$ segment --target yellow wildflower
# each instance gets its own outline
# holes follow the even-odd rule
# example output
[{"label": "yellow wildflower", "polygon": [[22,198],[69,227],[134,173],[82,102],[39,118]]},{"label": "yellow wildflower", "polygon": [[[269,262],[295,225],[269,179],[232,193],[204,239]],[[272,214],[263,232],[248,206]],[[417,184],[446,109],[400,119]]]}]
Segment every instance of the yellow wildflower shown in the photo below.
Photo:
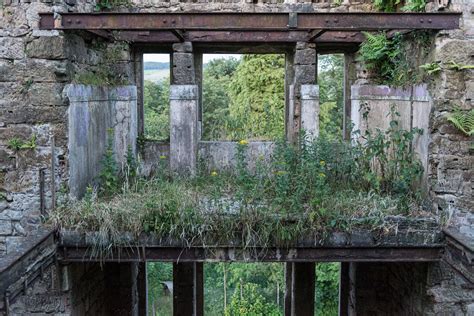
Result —
[{"label": "yellow wildflower", "polygon": [[325,178],[327,176],[323,173],[319,173],[319,177],[321,178]]},{"label": "yellow wildflower", "polygon": [[162,159],[166,159],[166,156],[164,155],[162,155],[158,158]]},{"label": "yellow wildflower", "polygon": [[278,175],[283,175],[287,174],[287,171],[280,171],[282,170],[278,171],[275,173]]},{"label": "yellow wildflower", "polygon": [[213,177],[217,176],[219,174],[215,171],[212,171],[210,175]]},{"label": "yellow wildflower", "polygon": [[325,165],[325,161],[323,160],[321,160],[320,163],[321,166],[324,166]]},{"label": "yellow wildflower", "polygon": [[241,145],[248,145],[248,141],[246,140],[240,140],[239,143]]}]

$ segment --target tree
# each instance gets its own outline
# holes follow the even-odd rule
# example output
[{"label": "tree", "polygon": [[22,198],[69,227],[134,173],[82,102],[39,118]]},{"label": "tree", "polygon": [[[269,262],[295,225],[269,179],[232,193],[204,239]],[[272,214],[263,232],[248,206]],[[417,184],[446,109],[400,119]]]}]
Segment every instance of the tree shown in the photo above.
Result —
[{"label": "tree", "polygon": [[229,139],[274,139],[281,138],[284,134],[284,106],[285,102],[284,83],[284,70],[285,61],[283,55],[272,55],[266,54],[260,55],[251,54],[244,55],[241,62],[237,68],[230,84],[229,94],[231,102],[229,111],[231,127]]},{"label": "tree", "polygon": [[344,77],[344,62],[343,55],[320,55],[318,61],[318,83],[320,91],[320,135],[330,139],[341,138],[342,134],[344,101],[343,87]]},{"label": "tree", "polygon": [[145,137],[156,140],[165,140],[169,139],[169,78],[166,78],[157,83],[145,80],[144,83],[143,95],[144,117],[144,121]]},{"label": "tree", "polygon": [[258,286],[253,283],[249,283],[243,284],[241,283],[238,291],[234,291],[231,302],[229,308],[225,312],[225,316],[274,316],[281,315],[281,313],[274,305],[267,303],[262,295],[258,293]]}]

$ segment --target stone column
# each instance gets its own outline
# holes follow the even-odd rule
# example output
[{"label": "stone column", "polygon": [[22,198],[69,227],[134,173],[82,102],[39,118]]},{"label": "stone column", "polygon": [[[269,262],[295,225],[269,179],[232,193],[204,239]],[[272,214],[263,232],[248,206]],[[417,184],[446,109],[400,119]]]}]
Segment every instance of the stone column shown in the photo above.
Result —
[{"label": "stone column", "polygon": [[285,276],[286,280],[285,305],[285,316],[314,315],[315,306],[314,302],[315,298],[315,262],[288,262],[286,265],[286,272]]},{"label": "stone column", "polygon": [[[317,58],[315,43],[297,42],[293,60],[293,83],[290,85],[288,94],[290,99],[288,105],[287,135],[288,141],[295,143],[298,139],[300,130],[303,128],[302,123],[302,92],[303,94],[302,85],[315,85],[317,72]],[[312,121],[313,125],[309,128],[314,131],[317,127],[315,125],[319,118],[309,118],[309,117],[304,120],[307,128]],[[308,106],[307,102],[305,110],[311,109],[311,107],[316,108],[313,106]],[[307,87],[305,91],[309,92],[312,88]]]},{"label": "stone column", "polygon": [[189,263],[173,263],[173,316],[203,316],[203,263],[195,262]]},{"label": "stone column", "polygon": [[189,41],[184,43],[174,44],[173,49],[172,61],[173,65],[172,76],[172,84],[170,87],[170,165],[171,169],[175,174],[188,175],[194,175],[196,171],[197,160],[198,134],[199,90],[196,81],[194,58],[192,51],[192,45]]},{"label": "stone column", "polygon": [[319,85],[312,85],[306,84],[301,86],[301,129],[306,133],[307,141],[311,142],[317,137],[319,136],[319,114],[320,110],[319,97]]}]

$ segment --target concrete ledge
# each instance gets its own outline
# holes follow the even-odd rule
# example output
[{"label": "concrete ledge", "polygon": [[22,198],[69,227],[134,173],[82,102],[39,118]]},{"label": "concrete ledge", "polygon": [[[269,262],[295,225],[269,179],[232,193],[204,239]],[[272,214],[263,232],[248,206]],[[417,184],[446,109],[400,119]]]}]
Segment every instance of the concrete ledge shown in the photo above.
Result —
[{"label": "concrete ledge", "polygon": [[198,90],[198,86],[196,85],[170,85],[170,100],[197,100],[199,95]]},{"label": "concrete ledge", "polygon": [[388,100],[407,101],[411,101],[411,89],[407,89],[395,88],[387,86],[381,85],[353,85],[351,88],[351,100]]},{"label": "concrete ledge", "polygon": [[135,235],[123,233],[123,245],[110,248],[110,253],[98,257],[92,254],[92,249],[99,233],[93,232],[62,231],[59,247],[62,261],[69,262],[104,261],[202,261],[206,262],[221,261],[234,261],[253,262],[257,261],[278,262],[330,261],[353,262],[366,262],[370,261],[379,262],[431,262],[441,260],[445,243],[443,236],[437,224],[428,220],[412,220],[393,218],[393,223],[399,223],[403,229],[386,231],[355,230],[351,232],[333,232],[322,235],[317,233],[303,237],[294,242],[284,244],[270,243],[261,248],[257,247],[244,248],[238,239],[227,244],[219,243],[213,244],[203,247],[198,240],[194,240],[192,244],[177,240],[172,240],[166,237],[160,238],[152,234]]},{"label": "concrete ledge", "polygon": [[[237,153],[237,142],[227,141],[200,141],[198,145],[198,157],[206,161],[210,170],[227,170],[235,167],[236,165],[235,157]],[[274,146],[274,142],[266,141],[257,141],[251,142],[247,145],[247,162],[250,169],[254,169],[257,161],[267,162],[273,152]]]},{"label": "concrete ledge", "polygon": [[136,86],[131,85],[125,86],[112,87],[102,86],[85,85],[79,84],[69,84],[65,86],[63,92],[63,96],[69,99],[70,102],[80,102],[103,101],[126,101],[137,100],[137,91]]}]

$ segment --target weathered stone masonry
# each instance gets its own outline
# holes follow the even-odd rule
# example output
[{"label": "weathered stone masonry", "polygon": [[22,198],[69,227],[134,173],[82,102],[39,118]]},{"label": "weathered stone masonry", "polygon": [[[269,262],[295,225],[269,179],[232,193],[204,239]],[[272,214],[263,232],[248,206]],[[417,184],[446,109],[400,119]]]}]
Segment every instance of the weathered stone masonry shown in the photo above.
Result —
[{"label": "weathered stone masonry", "polygon": [[[127,45],[112,43],[89,34],[38,30],[39,12],[93,12],[95,3],[89,0],[45,1],[4,0],[0,10],[0,193],[0,260],[24,250],[22,246],[37,237],[41,221],[41,211],[52,208],[51,197],[68,185],[72,161],[68,150],[70,121],[67,116],[71,106],[63,89],[82,73],[95,73],[104,68],[122,78],[124,83],[136,84],[135,51],[129,49]],[[351,264],[350,274],[354,278],[352,312],[361,314],[372,313],[431,315],[438,314],[469,315],[474,313],[474,289],[472,247],[471,254],[463,247],[465,262],[462,269],[452,262],[458,258],[450,252],[448,260],[435,264]],[[449,218],[450,225],[470,243],[474,235],[473,169],[472,138],[463,135],[446,121],[446,115],[456,106],[466,110],[474,106],[474,70],[457,71],[445,69],[427,84],[433,107],[429,115],[427,170],[428,190],[435,202],[437,211]],[[72,264],[65,266],[50,264],[49,253],[45,250],[41,257],[49,263],[40,280],[26,286],[24,294],[9,304],[10,314],[27,314],[56,313],[80,315],[121,314],[138,314],[139,310],[137,298],[140,284],[139,277],[143,270],[135,264]],[[371,11],[370,1],[343,1],[342,5],[324,2],[291,0],[279,1],[186,1],[133,0],[131,10],[145,12],[214,11],[263,12],[288,12]],[[287,82],[287,99],[293,102],[293,113],[288,113],[287,125],[296,129],[305,125],[301,120],[301,111],[306,111],[305,102],[317,113],[313,100],[317,100],[314,69],[317,47],[299,42],[293,56],[286,56],[291,68],[287,72],[294,80]],[[453,0],[442,9],[437,1],[428,4],[427,10],[436,11],[440,9],[463,12],[462,26],[458,31],[440,31],[430,57],[434,61],[454,61],[461,64],[474,64],[474,4],[467,0]],[[188,71],[194,68],[192,45],[184,44],[175,48],[173,80],[175,84],[197,87]],[[7,146],[13,138],[29,141],[35,134],[36,148],[15,150]],[[117,45],[121,45],[120,54],[112,67],[104,58],[108,49]],[[203,155],[210,155],[212,143],[200,143],[191,135],[196,156],[199,148]],[[371,84],[359,65],[353,64],[350,69],[359,68],[358,79],[352,75],[347,79],[358,84]],[[111,297],[120,297],[123,306],[111,304]],[[1,298],[0,311],[5,310],[5,301]],[[374,293],[374,284],[379,284],[382,289]],[[192,102],[199,103],[198,97],[192,97]],[[353,55],[347,55],[345,60],[353,60]],[[184,74],[179,67],[185,67]],[[295,136],[287,133],[289,139]]]}]

